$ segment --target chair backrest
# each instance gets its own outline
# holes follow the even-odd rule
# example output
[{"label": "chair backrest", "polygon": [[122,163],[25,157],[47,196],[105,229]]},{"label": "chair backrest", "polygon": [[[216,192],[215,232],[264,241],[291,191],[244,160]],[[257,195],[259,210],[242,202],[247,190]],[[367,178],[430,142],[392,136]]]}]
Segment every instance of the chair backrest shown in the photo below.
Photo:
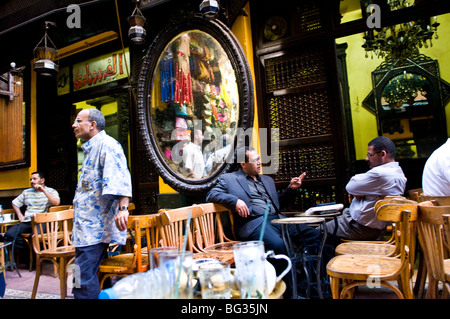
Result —
[{"label": "chair backrest", "polygon": [[53,206],[49,207],[48,212],[54,212],[66,210],[71,209],[74,207],[71,205],[59,205],[57,206]]},{"label": "chair backrest", "polygon": [[450,196],[428,196],[421,194],[419,196],[419,201],[421,202],[430,201],[434,202],[436,206],[450,206]]},{"label": "chair backrest", "polygon": [[378,206],[376,212],[378,220],[389,221],[393,222],[396,226],[395,230],[397,234],[396,241],[397,252],[402,261],[407,261],[410,256],[410,250],[413,250],[415,245],[415,225],[417,220],[418,208],[417,202],[413,201],[409,202],[402,200],[397,204],[394,199],[393,202],[386,203]]},{"label": "chair backrest", "polygon": [[412,189],[408,190],[408,197],[412,200],[419,202],[420,198],[419,198],[422,193],[423,193],[423,189],[421,188],[414,188],[416,189]]},{"label": "chair backrest", "polygon": [[194,227],[194,251],[203,252],[203,248],[213,245],[217,243],[222,243],[226,241],[231,241],[225,235],[221,218],[221,213],[226,212],[230,215],[230,211],[222,205],[213,203],[204,203],[202,204],[197,204],[203,209],[203,215],[195,220]]},{"label": "chair backrest", "polygon": [[[158,247],[159,241],[159,232],[161,223],[160,214],[152,214],[150,215],[130,215],[128,218],[128,229],[132,231],[135,243],[136,266],[138,273],[147,270],[143,267],[142,256],[142,237],[144,236],[147,247],[147,255],[152,248]],[[148,260],[148,265],[150,264],[150,260]],[[149,255],[146,257],[149,258]]]},{"label": "chair backrest", "polygon": [[418,226],[419,240],[422,250],[423,251],[428,272],[434,279],[445,282],[445,271],[444,267],[445,251],[445,223],[444,218],[448,220],[450,212],[450,206],[434,206],[430,200],[419,204],[419,221]]},{"label": "chair backrest", "polygon": [[180,208],[163,211],[160,212],[161,220],[161,225],[160,230],[162,246],[173,246],[177,247],[181,250],[183,248],[185,229],[189,215],[191,211],[191,219],[189,227],[186,250],[193,251],[193,234],[194,224],[196,223],[196,219],[203,215],[203,210],[201,206],[194,205]]},{"label": "chair backrest", "polygon": [[33,234],[33,248],[36,254],[38,254],[43,250],[54,249],[62,244],[63,246],[67,246],[71,245],[69,228],[69,224],[73,219],[73,209],[68,209],[68,210],[46,213],[39,213],[31,217],[32,230]]}]

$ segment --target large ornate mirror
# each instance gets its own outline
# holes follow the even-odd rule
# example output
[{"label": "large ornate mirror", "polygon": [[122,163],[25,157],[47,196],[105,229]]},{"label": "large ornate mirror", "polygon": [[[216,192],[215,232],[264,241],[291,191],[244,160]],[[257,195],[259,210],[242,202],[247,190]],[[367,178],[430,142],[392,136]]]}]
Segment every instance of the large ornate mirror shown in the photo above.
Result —
[{"label": "large ornate mirror", "polygon": [[373,89],[363,102],[363,105],[375,114],[377,119],[378,133],[387,136],[393,140],[397,148],[397,158],[401,159],[416,158],[426,158],[440,145],[446,140],[447,136],[445,113],[445,106],[450,99],[450,85],[439,77],[439,63],[422,54],[402,60],[386,60],[372,73]]},{"label": "large ornate mirror", "polygon": [[233,153],[238,144],[238,136],[252,126],[253,114],[253,90],[251,77],[245,57],[239,44],[227,27],[220,22],[194,18],[164,29],[155,39],[148,49],[139,78],[138,95],[138,115],[143,141],[150,157],[164,181],[178,191],[185,193],[202,193],[212,187],[220,174],[230,169]]}]

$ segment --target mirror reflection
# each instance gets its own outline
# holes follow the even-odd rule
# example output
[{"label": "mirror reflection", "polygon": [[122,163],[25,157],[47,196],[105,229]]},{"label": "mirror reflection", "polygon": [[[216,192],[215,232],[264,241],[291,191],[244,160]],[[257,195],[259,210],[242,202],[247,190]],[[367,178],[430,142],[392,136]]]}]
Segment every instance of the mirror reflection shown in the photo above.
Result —
[{"label": "mirror reflection", "polygon": [[381,103],[384,110],[399,108],[404,108],[410,106],[423,106],[428,104],[426,96],[427,94],[426,89],[429,85],[428,80],[424,77],[420,75],[404,71],[404,73],[389,80],[382,90],[382,98]]},{"label": "mirror reflection", "polygon": [[228,56],[220,44],[209,34],[199,30],[192,30],[178,35],[170,41],[161,55],[154,73],[150,107],[152,127],[162,158],[173,171],[185,179],[200,180],[212,175],[218,168],[225,164],[232,148],[239,116],[239,97],[235,74]]}]

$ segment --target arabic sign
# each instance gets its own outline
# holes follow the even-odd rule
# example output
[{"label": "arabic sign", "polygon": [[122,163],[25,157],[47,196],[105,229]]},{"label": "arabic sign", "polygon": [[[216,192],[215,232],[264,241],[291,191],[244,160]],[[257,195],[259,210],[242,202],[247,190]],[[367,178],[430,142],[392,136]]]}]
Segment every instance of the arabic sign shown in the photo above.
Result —
[{"label": "arabic sign", "polygon": [[[72,90],[73,92],[93,87],[128,77],[125,63],[127,63],[128,69],[129,71],[129,51],[127,48],[124,55],[122,50],[107,54],[76,64],[72,66]],[[69,68],[63,68],[58,74],[58,95],[69,93]]]}]

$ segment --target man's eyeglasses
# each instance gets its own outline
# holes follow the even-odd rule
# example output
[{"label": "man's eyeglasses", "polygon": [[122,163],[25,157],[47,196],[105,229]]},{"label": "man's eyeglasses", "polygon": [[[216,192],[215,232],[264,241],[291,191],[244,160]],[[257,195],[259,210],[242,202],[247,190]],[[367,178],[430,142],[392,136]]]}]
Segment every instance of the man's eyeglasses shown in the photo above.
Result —
[{"label": "man's eyeglasses", "polygon": [[367,157],[371,157],[375,155],[376,154],[381,153],[383,150],[380,151],[372,153],[374,154],[367,153]]}]

